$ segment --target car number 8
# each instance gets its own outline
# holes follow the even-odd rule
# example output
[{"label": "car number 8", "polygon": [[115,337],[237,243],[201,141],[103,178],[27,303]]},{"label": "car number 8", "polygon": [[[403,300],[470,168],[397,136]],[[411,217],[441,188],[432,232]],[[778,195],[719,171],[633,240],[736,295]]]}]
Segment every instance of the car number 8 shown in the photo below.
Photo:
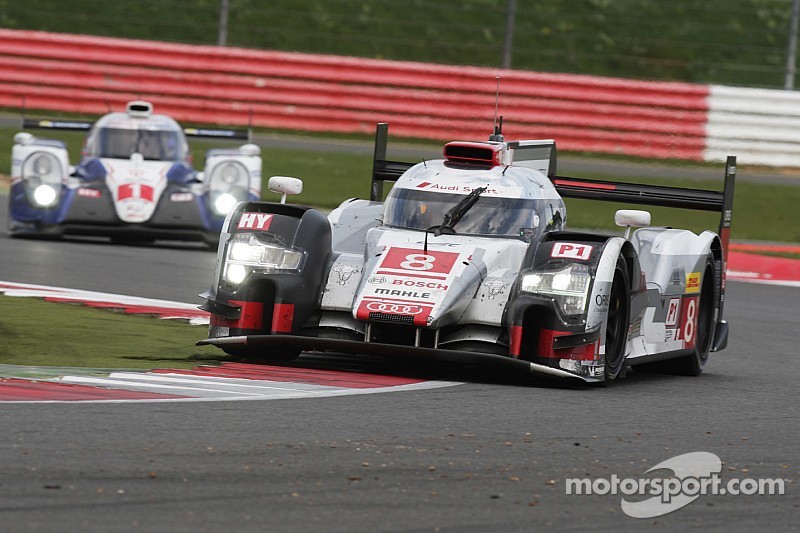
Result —
[{"label": "car number 8", "polygon": [[684,327],[684,336],[686,343],[690,344],[693,340],[695,332],[696,304],[696,299],[691,299],[688,303],[686,311],[686,321]]},{"label": "car number 8", "polygon": [[401,268],[408,270],[415,270],[420,271],[433,269],[434,265],[435,257],[430,255],[422,254],[410,254],[405,257],[406,261],[401,263]]}]

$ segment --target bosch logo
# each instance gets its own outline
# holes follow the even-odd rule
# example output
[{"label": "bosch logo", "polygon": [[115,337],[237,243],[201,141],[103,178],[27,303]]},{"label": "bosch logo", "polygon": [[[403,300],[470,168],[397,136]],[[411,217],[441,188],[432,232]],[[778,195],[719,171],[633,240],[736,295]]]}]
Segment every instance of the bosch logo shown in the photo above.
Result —
[{"label": "bosch logo", "polygon": [[395,304],[376,302],[370,302],[366,304],[366,310],[373,312],[378,312],[392,314],[417,315],[420,314],[425,310],[420,306],[415,305]]}]

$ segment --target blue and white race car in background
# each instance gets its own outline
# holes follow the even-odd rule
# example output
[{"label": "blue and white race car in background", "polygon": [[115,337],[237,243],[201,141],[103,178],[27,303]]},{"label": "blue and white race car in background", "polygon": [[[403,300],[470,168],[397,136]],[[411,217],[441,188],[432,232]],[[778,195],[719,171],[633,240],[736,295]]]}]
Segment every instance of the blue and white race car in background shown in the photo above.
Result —
[{"label": "blue and white race car in background", "polygon": [[153,113],[153,107],[149,102],[135,101],[127,104],[126,111],[107,114],[94,123],[68,120],[24,120],[23,128],[89,131],[78,165],[71,168],[67,149],[62,141],[38,138],[27,132],[17,133],[12,151],[9,231],[12,236],[98,235],[111,237],[115,241],[149,242],[159,239],[217,242],[225,215],[240,201],[260,200],[262,163],[259,146],[248,143],[234,149],[216,149],[207,151],[203,173],[192,168],[186,136],[248,140],[248,131],[189,128],[184,129],[170,117]]}]

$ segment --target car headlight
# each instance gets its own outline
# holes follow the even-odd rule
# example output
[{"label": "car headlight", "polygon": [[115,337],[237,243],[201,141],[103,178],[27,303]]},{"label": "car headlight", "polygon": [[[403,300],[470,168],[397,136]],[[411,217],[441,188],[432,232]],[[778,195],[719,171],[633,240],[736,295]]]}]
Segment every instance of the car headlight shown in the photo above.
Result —
[{"label": "car headlight", "polygon": [[209,178],[209,196],[211,209],[218,215],[227,215],[237,203],[247,199],[250,177],[246,168],[240,163],[233,161],[226,161],[214,167]]},{"label": "car headlight", "polygon": [[530,273],[523,276],[520,289],[524,292],[547,295],[553,297],[566,315],[578,315],[584,312],[591,282],[591,276],[586,265],[573,264],[558,270]]},{"label": "car headlight", "polygon": [[35,206],[44,208],[51,207],[57,203],[60,195],[62,180],[62,170],[60,161],[52,154],[44,152],[36,152],[28,157],[23,164],[21,173],[29,201]]},{"label": "car headlight", "polygon": [[305,255],[303,251],[284,247],[274,242],[266,242],[253,233],[240,233],[233,236],[227,247],[226,259],[223,277],[225,282],[238,286],[253,272],[268,273],[276,271],[297,271],[301,266]]}]

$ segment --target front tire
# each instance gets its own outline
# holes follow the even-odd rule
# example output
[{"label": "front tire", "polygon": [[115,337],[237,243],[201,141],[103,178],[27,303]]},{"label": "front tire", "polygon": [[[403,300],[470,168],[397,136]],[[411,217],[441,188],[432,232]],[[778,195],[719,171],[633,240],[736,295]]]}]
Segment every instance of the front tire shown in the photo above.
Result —
[{"label": "front tire", "polygon": [[630,283],[628,266],[621,256],[619,257],[615,268],[610,297],[608,313],[606,321],[604,367],[604,379],[606,383],[616,379],[624,367],[627,343],[627,336],[630,319]]}]

